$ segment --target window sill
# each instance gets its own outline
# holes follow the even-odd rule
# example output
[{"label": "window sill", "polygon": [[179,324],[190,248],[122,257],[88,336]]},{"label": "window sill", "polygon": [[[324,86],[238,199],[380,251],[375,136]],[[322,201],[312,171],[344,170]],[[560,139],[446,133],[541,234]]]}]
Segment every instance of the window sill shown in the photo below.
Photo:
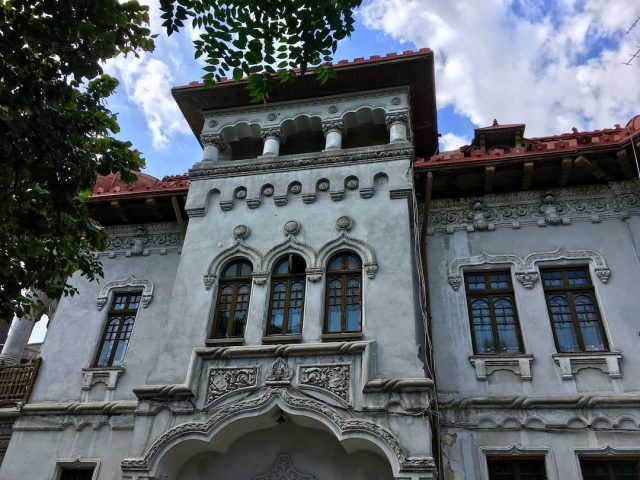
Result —
[{"label": "window sill", "polygon": [[505,370],[510,371],[519,376],[521,381],[532,381],[531,366],[534,357],[530,354],[486,354],[469,356],[469,361],[475,369],[477,381],[486,381],[488,376],[499,370]]},{"label": "window sill", "polygon": [[116,388],[119,377],[125,372],[125,368],[122,366],[109,366],[107,367],[94,367],[82,369],[82,384],[81,386],[82,390],[91,390],[94,385],[101,382],[105,383],[107,390],[113,390]]},{"label": "window sill", "polygon": [[362,332],[348,332],[344,333],[325,333],[321,335],[321,341],[339,341],[356,340],[360,340],[363,336]]},{"label": "window sill", "polygon": [[205,340],[205,345],[209,346],[226,345],[228,346],[241,345],[245,342],[243,337],[238,337],[236,338],[209,338]]},{"label": "window sill", "polygon": [[268,335],[262,337],[262,344],[271,344],[292,343],[297,343],[301,342],[302,338],[301,334],[289,334],[285,335]]},{"label": "window sill", "polygon": [[611,378],[621,378],[622,376],[619,365],[622,358],[621,352],[572,352],[568,353],[557,353],[552,355],[555,362],[560,368],[562,380],[572,380],[577,372],[582,369],[589,368],[598,369]]}]

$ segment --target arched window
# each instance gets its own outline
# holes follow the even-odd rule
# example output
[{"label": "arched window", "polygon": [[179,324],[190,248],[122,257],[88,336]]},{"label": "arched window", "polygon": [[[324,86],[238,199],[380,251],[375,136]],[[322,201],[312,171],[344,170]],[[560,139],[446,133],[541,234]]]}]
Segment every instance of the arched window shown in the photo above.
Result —
[{"label": "arched window", "polygon": [[216,307],[211,335],[212,338],[243,338],[247,317],[251,287],[252,264],[245,260],[236,260],[226,266],[220,278]]},{"label": "arched window", "polygon": [[306,263],[300,255],[290,254],[276,263],[272,274],[269,319],[267,329],[267,335],[276,335],[301,334],[304,302],[305,280]]},{"label": "arched window", "polygon": [[97,358],[95,362],[95,367],[105,367],[118,366],[122,364],[132,332],[137,312],[142,296],[142,291],[130,293],[115,293],[113,297],[112,305],[109,311],[107,323],[103,335]]},{"label": "arched window", "polygon": [[342,252],[331,257],[328,264],[326,279],[325,333],[355,333],[361,331],[361,312],[362,294],[361,290],[362,276],[362,266],[360,258],[355,254],[348,252]]}]

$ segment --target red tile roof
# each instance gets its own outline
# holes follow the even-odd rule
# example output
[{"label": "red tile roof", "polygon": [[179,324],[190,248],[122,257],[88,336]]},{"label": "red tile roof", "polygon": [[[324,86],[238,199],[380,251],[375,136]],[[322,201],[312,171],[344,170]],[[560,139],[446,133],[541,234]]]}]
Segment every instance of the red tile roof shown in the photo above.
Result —
[{"label": "red tile roof", "polygon": [[111,174],[107,176],[98,176],[92,192],[92,198],[99,198],[157,193],[169,193],[184,192],[188,191],[190,181],[187,174],[166,176],[160,180],[150,175],[139,173],[137,183],[129,184],[122,180],[120,174]]}]

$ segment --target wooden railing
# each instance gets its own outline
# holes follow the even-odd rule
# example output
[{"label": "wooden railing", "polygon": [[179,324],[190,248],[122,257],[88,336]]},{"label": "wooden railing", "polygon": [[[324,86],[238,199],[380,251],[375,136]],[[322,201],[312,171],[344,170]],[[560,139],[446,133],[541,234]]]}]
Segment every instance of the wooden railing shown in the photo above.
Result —
[{"label": "wooden railing", "polygon": [[9,366],[0,362],[0,406],[3,406],[27,401],[36,378],[40,364],[40,358],[36,358],[32,362],[18,365]]}]

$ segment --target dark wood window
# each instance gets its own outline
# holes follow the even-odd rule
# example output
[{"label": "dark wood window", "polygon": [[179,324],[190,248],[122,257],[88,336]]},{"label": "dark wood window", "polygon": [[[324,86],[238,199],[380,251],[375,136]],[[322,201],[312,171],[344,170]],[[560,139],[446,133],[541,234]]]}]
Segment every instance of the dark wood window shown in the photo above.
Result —
[{"label": "dark wood window", "polygon": [[94,471],[94,467],[88,467],[84,468],[62,468],[59,480],[92,480]]},{"label": "dark wood window", "polygon": [[362,277],[362,269],[360,257],[346,251],[333,256],[328,263],[326,278],[326,298],[325,333],[349,333],[361,331]]},{"label": "dark wood window", "polygon": [[543,269],[541,273],[548,308],[558,352],[575,352],[604,351],[608,349],[589,271],[586,267],[573,267],[569,268]]},{"label": "dark wood window", "polygon": [[267,335],[301,334],[304,303],[304,299],[306,275],[306,264],[302,256],[291,254],[278,261],[272,273],[269,318],[267,330]]},{"label": "dark wood window", "polygon": [[118,366],[122,364],[125,354],[132,332],[135,320],[136,314],[140,304],[142,294],[138,291],[133,293],[115,293],[113,299],[111,307],[108,313],[108,320],[103,334],[98,356],[95,363],[95,367],[103,367]]},{"label": "dark wood window", "polygon": [[510,272],[506,271],[492,272],[477,272],[465,274],[466,292],[471,326],[473,347],[476,354],[521,353],[523,350]]},{"label": "dark wood window", "polygon": [[217,299],[211,335],[212,338],[243,338],[249,305],[253,267],[247,260],[235,260],[224,268],[219,282]]},{"label": "dark wood window", "polygon": [[546,480],[547,478],[544,457],[488,457],[487,460],[489,475],[489,480]]},{"label": "dark wood window", "polygon": [[640,458],[581,458],[580,463],[583,480],[640,480]]}]

